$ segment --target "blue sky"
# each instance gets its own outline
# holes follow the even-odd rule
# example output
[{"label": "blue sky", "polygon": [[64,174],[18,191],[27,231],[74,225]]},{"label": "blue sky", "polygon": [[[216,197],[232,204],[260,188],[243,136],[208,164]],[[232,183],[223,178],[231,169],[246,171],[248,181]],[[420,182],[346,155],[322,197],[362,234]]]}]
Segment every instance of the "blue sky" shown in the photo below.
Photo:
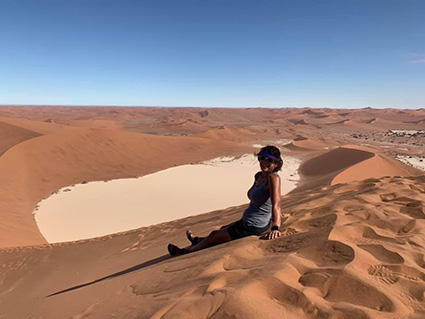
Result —
[{"label": "blue sky", "polygon": [[112,105],[135,106],[268,107],[372,107],[419,108],[425,106],[425,1],[419,0],[325,0],[259,1],[219,0],[166,0],[139,1],[121,0],[0,0],[0,104]]}]

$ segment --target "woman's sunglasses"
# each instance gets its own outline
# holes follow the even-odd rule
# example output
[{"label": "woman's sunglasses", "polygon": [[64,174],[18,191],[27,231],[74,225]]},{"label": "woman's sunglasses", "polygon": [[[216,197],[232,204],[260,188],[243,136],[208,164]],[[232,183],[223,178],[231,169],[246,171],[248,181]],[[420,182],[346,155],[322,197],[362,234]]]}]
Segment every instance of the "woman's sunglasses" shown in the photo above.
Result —
[{"label": "woman's sunglasses", "polygon": [[258,156],[258,160],[259,162],[262,161],[266,160],[270,163],[273,163],[274,161],[273,159],[266,157],[262,156]]}]

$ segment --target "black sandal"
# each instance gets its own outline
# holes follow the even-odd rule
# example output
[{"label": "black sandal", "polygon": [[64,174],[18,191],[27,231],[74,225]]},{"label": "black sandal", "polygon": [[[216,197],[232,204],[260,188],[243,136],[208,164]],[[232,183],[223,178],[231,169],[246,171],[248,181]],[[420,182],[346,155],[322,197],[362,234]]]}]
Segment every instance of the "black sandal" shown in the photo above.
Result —
[{"label": "black sandal", "polygon": [[186,249],[181,249],[177,246],[172,244],[168,244],[167,248],[170,255],[174,257],[175,256],[177,256],[182,255],[187,253]]},{"label": "black sandal", "polygon": [[199,237],[195,237],[191,236],[193,235],[191,231],[189,230],[186,231],[186,236],[189,241],[190,241],[192,245],[195,245],[199,243],[200,241]]}]

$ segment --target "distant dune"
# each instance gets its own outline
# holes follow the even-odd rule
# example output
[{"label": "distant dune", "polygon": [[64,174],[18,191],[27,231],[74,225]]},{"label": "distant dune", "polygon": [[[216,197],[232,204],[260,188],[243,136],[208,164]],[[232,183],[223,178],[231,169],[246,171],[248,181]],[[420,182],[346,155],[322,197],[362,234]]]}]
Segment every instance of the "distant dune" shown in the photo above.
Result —
[{"label": "distant dune", "polygon": [[71,126],[80,127],[98,128],[101,129],[120,129],[121,125],[117,124],[116,121],[112,120],[60,120],[56,120],[50,119],[49,121],[52,123]]},{"label": "distant dune", "polygon": [[206,132],[196,135],[197,137],[201,137],[221,140],[232,141],[247,141],[255,139],[255,131],[251,128],[252,129],[242,128],[234,128],[227,126],[222,126],[218,128],[211,129]]},{"label": "distant dune", "polygon": [[1,135],[0,144],[0,157],[4,153],[10,148],[24,141],[41,135],[41,134],[21,127],[9,124],[5,122],[0,121],[0,137]]},{"label": "distant dune", "polygon": [[54,123],[49,123],[37,121],[22,119],[14,118],[0,117],[0,121],[4,123],[6,123],[19,127],[29,130],[33,131],[40,134],[47,134],[55,132],[64,129],[64,126]]},{"label": "distant dune", "polygon": [[301,165],[299,170],[304,182],[293,192],[301,192],[310,189],[331,184],[346,183],[373,177],[378,178],[386,176],[419,176],[424,174],[419,170],[408,166],[401,163],[382,154],[376,153],[370,148],[351,145],[347,145],[321,154],[306,161]]},{"label": "distant dune", "polygon": [[[350,167],[337,175],[332,181],[332,185],[339,183],[348,183],[353,181],[357,181],[369,178],[380,178],[386,176],[416,176],[424,174],[421,171],[405,165],[398,161],[375,152],[373,156]],[[368,152],[374,151],[365,147],[361,147],[353,145],[347,147],[357,150]]]},{"label": "distant dune", "polygon": [[237,155],[241,152],[252,149],[252,147],[223,141],[211,149],[209,140],[200,138],[182,138],[147,135],[122,131],[92,129],[88,128],[71,128],[31,139],[15,146],[0,158],[0,192],[3,199],[0,203],[0,211],[5,212],[0,222],[0,246],[36,244],[44,242],[35,225],[32,212],[37,202],[62,187],[85,181],[89,181],[138,176],[157,171],[175,165],[184,164],[212,158],[222,155]]},{"label": "distant dune", "polygon": [[369,152],[354,149],[346,148],[341,147],[325,153],[308,161],[301,165],[300,170],[303,175],[308,176],[314,176],[326,174],[348,168],[353,165],[374,156],[374,154]]},{"label": "distant dune", "polygon": [[[252,108],[245,109],[90,107],[2,106],[0,113],[0,318],[98,318],[211,319],[232,318],[255,319],[261,318],[394,319],[419,319],[425,316],[425,193],[423,172],[397,161],[398,155],[425,158],[425,143],[420,136],[393,136],[389,130],[421,130],[425,119],[425,109],[414,110],[376,109],[368,108],[352,110],[297,108],[270,109]],[[47,244],[37,227],[32,214],[38,203],[62,187],[78,183],[141,176],[178,165],[194,163],[216,157],[252,153],[261,145],[285,143],[282,156],[294,156],[303,162],[298,171],[301,178],[299,186],[282,198],[281,209],[290,216],[282,225],[282,237],[269,241],[253,236],[175,258],[168,257],[166,246],[171,242],[181,246],[189,244],[183,232],[188,229],[201,236],[240,218],[247,204],[115,234],[67,243]],[[221,183],[232,184],[232,180],[224,179]]]}]

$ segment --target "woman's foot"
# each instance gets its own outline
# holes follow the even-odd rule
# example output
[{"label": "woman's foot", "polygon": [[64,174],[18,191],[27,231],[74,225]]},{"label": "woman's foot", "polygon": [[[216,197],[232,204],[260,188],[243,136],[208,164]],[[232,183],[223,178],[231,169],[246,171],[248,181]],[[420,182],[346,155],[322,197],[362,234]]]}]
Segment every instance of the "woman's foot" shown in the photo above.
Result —
[{"label": "woman's foot", "polygon": [[181,249],[175,245],[171,244],[168,244],[167,248],[170,255],[174,257],[174,256],[178,256],[184,254],[188,253],[187,252],[185,249]]},{"label": "woman's foot", "polygon": [[186,236],[189,241],[190,241],[192,245],[194,245],[198,244],[200,240],[199,237],[194,237],[192,232],[189,230],[186,231]]}]

